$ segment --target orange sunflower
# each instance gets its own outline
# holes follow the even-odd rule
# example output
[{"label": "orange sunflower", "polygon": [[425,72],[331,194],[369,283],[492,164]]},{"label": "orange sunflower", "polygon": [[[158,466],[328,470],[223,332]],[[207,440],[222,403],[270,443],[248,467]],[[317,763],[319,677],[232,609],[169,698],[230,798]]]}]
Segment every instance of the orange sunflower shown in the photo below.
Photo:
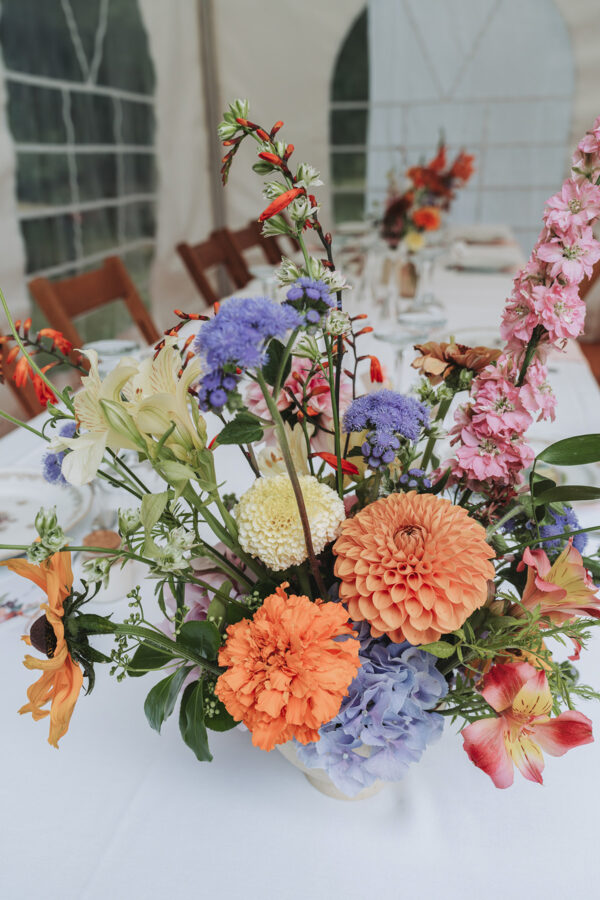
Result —
[{"label": "orange sunflower", "polygon": [[432,642],[460,627],[473,611],[483,605],[487,598],[488,581],[494,577],[494,568],[490,560],[496,554],[485,540],[485,529],[468,515],[465,509],[437,496],[413,492],[393,494],[376,501],[342,523],[342,533],[332,548],[337,557],[334,571],[340,582],[340,597],[347,606],[352,620],[368,620],[373,636],[386,634],[395,642],[407,641],[416,645]]},{"label": "orange sunflower", "polygon": [[[32,581],[46,593],[48,602],[41,605],[44,614],[34,622],[29,635],[22,638],[25,642],[46,655],[46,659],[39,659],[30,655],[25,655],[24,664],[30,670],[40,669],[42,673],[40,677],[27,691],[29,702],[20,708],[19,713],[31,713],[35,721],[50,715],[49,743],[58,749],[58,742],[67,732],[72,714],[83,683],[83,674],[79,665],[72,660],[65,638],[63,618],[64,614],[64,603],[71,593],[73,580],[70,552],[58,552],[38,566],[21,559],[13,559],[1,563],[17,574]],[[50,702],[50,709],[43,708]]]}]

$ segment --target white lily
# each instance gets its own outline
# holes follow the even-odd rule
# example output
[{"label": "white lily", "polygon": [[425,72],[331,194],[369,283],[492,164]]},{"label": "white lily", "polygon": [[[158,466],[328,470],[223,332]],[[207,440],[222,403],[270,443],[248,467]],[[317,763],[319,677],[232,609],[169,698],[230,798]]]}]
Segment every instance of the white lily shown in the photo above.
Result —
[{"label": "white lily", "polygon": [[114,370],[102,382],[98,370],[98,355],[93,349],[85,352],[90,361],[90,370],[88,375],[82,377],[82,390],[75,395],[74,404],[77,421],[87,431],[73,438],[57,437],[51,442],[49,449],[55,452],[69,450],[62,463],[62,472],[65,479],[71,484],[82,485],[92,481],[97,472],[107,448],[116,451],[123,449],[140,449],[123,431],[114,428],[114,417],[109,421],[101,404],[104,400],[123,405],[123,414],[126,415],[126,407],[121,398],[122,391],[127,382],[137,373],[138,365],[135,360],[128,358],[122,359]]}]

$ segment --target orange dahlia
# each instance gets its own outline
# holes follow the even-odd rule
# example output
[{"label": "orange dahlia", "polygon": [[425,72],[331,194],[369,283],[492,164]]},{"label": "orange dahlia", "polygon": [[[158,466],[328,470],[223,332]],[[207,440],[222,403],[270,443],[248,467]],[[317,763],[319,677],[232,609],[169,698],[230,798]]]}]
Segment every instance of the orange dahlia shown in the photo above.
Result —
[{"label": "orange dahlia", "polygon": [[487,596],[487,581],[495,576],[491,560],[495,554],[485,540],[485,529],[467,514],[466,510],[431,494],[411,492],[391,495],[373,503],[342,523],[342,533],[333,548],[336,555],[335,574],[340,580],[340,597],[346,603],[352,620],[368,620],[373,636],[387,635],[395,642],[407,640],[413,644],[429,643],[461,626],[471,613],[485,603]]},{"label": "orange dahlia", "polygon": [[[285,595],[285,583],[267,598],[251,620],[245,619],[227,628],[227,640],[219,655],[219,665],[228,667],[217,681],[215,692],[235,720],[242,721],[252,732],[254,744],[265,751],[294,737],[303,744],[319,740],[318,728],[336,715],[359,666],[359,641],[353,637],[346,609],[340,604],[332,602],[312,602],[305,596]],[[335,640],[341,636],[348,636],[346,640]]]}]

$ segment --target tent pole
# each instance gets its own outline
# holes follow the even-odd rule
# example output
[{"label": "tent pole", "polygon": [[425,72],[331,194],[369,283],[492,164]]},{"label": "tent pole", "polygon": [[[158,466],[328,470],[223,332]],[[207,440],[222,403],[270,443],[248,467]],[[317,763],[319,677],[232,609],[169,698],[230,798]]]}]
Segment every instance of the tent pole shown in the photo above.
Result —
[{"label": "tent pole", "polygon": [[209,179],[213,229],[226,227],[226,209],[220,176],[221,160],[221,150],[216,131],[221,115],[221,103],[219,93],[219,79],[214,18],[213,0],[197,0],[197,16],[199,36],[200,59],[202,76],[202,90],[204,98],[207,147],[209,168]]}]

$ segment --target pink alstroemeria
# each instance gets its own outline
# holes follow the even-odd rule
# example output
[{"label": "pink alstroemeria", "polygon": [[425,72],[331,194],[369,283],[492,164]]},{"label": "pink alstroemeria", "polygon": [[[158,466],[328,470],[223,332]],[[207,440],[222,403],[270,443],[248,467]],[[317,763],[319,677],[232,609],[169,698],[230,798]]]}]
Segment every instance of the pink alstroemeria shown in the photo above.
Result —
[{"label": "pink alstroemeria", "polygon": [[[555,624],[561,624],[578,616],[587,616],[600,619],[600,599],[597,594],[598,590],[583,563],[582,556],[574,546],[571,539],[552,565],[544,549],[525,549],[517,570],[521,571],[527,566],[527,581],[521,602],[528,610],[533,610],[540,606],[542,615],[547,617]],[[520,607],[516,606],[512,614],[518,616]]]},{"label": "pink alstroemeria", "polygon": [[551,264],[550,273],[551,277],[555,278],[562,275],[568,283],[579,283],[586,276],[591,276],[594,264],[600,259],[600,245],[593,236],[592,230],[589,226],[585,226],[579,230],[569,229],[545,242],[541,243],[536,249],[537,255],[543,261]]},{"label": "pink alstroemeria", "polygon": [[579,182],[573,179],[568,179],[562,186],[561,191],[551,197],[547,202],[547,207],[544,218],[548,227],[566,230],[572,225],[581,227],[586,225],[600,214],[600,186],[593,184],[588,181]]},{"label": "pink alstroemeria", "polygon": [[544,764],[543,750],[553,756],[561,756],[569,750],[593,741],[592,722],[582,713],[569,710],[551,719],[552,697],[545,673],[525,662],[496,664],[484,678],[482,695],[498,717],[483,718],[465,727],[462,732],[464,748],[472,762],[490,776],[496,787],[506,788],[513,784],[515,764],[526,779],[542,784]]}]

